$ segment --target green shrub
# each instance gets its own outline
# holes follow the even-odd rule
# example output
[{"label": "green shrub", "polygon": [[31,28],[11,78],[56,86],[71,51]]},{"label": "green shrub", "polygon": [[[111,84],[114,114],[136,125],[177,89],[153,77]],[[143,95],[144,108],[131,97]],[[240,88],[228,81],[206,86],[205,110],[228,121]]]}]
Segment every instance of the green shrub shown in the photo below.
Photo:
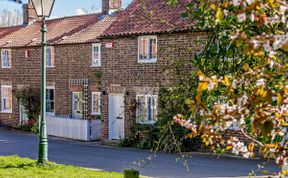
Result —
[{"label": "green shrub", "polygon": [[41,110],[41,96],[40,89],[32,88],[28,88],[28,87],[26,88],[13,90],[13,96],[15,96],[18,101],[23,105],[24,109],[25,110],[29,120],[38,120]]}]

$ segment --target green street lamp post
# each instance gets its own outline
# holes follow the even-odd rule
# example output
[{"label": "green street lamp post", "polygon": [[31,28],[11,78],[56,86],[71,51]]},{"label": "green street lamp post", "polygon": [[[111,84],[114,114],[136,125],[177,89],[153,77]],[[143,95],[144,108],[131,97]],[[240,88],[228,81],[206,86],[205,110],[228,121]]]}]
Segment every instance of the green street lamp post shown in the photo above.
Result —
[{"label": "green street lamp post", "polygon": [[40,125],[40,129],[38,157],[38,163],[43,164],[48,161],[48,140],[47,136],[46,119],[46,45],[47,47],[46,40],[46,34],[47,30],[45,21],[46,17],[50,17],[53,7],[55,0],[32,0],[32,3],[36,11],[38,17],[42,18],[42,26],[41,30],[42,34],[42,62],[42,66],[41,93],[41,112]]}]

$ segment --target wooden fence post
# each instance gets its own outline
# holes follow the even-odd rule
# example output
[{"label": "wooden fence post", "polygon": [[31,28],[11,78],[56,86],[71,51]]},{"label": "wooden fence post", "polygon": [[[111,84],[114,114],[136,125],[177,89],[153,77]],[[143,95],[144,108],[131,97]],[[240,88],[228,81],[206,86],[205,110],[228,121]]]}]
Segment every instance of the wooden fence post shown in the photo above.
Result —
[{"label": "wooden fence post", "polygon": [[139,178],[139,171],[135,170],[124,170],[124,178]]}]

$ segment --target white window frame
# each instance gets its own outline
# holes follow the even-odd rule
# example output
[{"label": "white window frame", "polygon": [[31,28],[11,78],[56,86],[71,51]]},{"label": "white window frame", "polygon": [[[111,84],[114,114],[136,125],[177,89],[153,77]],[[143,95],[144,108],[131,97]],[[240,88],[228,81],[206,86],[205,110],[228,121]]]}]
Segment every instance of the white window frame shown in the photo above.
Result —
[{"label": "white window frame", "polygon": [[[79,119],[83,117],[84,109],[83,110],[84,97],[84,93],[82,92],[72,92],[72,114],[73,118],[79,118]],[[82,105],[80,106],[81,108],[81,114],[75,113],[75,108],[76,108],[75,104],[74,95],[79,95],[81,94],[82,96]]]},{"label": "white window frame", "polygon": [[[46,68],[54,68],[55,66],[55,61],[53,53],[53,47],[50,46],[46,48]],[[47,52],[48,49],[50,49],[50,55],[51,61],[51,65],[48,65],[48,61]],[[52,62],[54,59],[54,64],[52,64]]]},{"label": "white window frame", "polygon": [[[1,112],[4,113],[12,113],[13,107],[13,102],[12,89],[12,85],[2,85],[1,88]],[[7,110],[9,109],[4,109],[4,97],[3,93],[4,95],[3,89],[5,88],[11,88],[11,109]]]},{"label": "white window frame", "polygon": [[[91,115],[101,115],[101,92],[92,92],[91,95]],[[94,96],[93,98],[94,95],[98,95],[98,111],[100,112],[95,112],[93,111],[94,105]]]},{"label": "white window frame", "polygon": [[[151,35],[149,36],[139,36],[138,39],[138,63],[155,63],[157,62],[158,54],[158,40],[156,35]],[[140,57],[140,52],[141,38],[145,38],[145,37],[149,39],[156,39],[156,58],[152,58],[142,59]],[[150,49],[149,51],[150,47],[148,42],[148,48],[147,46],[148,53],[148,57],[149,55],[149,53]]]},{"label": "white window frame", "polygon": [[[140,94],[137,94],[136,96],[136,100],[138,103],[138,97],[145,97],[145,103],[146,113],[146,117],[144,122],[142,122],[137,119],[136,120],[137,123],[140,124],[155,124],[158,120],[157,116],[158,114],[158,95],[141,94]],[[151,97],[152,99],[155,98],[155,102],[156,108],[155,113],[156,111],[156,116],[155,120],[148,121],[148,98]],[[137,106],[136,113],[137,118],[138,116],[138,108]]]},{"label": "white window frame", "polygon": [[[56,106],[55,102],[56,104],[55,100],[56,96],[55,98],[55,86],[46,86],[46,90],[49,90],[50,88],[50,90],[54,90],[54,101],[53,99],[54,103],[54,112],[47,112],[47,108],[46,109],[46,115],[53,116],[55,115],[55,107],[56,109],[55,105]],[[48,101],[46,98],[46,107],[47,107],[47,103]],[[47,95],[47,91],[46,92],[46,96]]]},{"label": "white window frame", "polygon": [[[9,63],[9,57],[13,56],[12,55],[11,53],[12,53],[11,49],[1,49],[1,68],[12,68],[12,61],[11,59],[11,64]],[[5,64],[4,61],[4,57],[3,52],[6,51],[8,52],[8,58],[5,59],[8,59],[7,64],[8,62],[9,66],[5,65],[3,64]]]},{"label": "white window frame", "polygon": [[[101,43],[93,43],[92,46],[92,55],[91,59],[92,57],[91,62],[91,66],[94,67],[101,67]],[[94,48],[97,47],[98,47],[99,51],[98,56],[98,58],[99,59],[94,59]],[[94,64],[94,61],[97,60],[98,60],[98,65]]]}]

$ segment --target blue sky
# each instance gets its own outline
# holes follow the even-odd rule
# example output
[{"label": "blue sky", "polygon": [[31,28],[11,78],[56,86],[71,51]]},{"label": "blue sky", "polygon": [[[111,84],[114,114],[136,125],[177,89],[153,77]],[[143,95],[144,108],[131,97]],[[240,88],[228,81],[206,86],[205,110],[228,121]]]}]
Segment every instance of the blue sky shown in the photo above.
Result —
[{"label": "blue sky", "polygon": [[[81,13],[81,9],[91,10],[92,5],[94,9],[100,9],[102,6],[102,0],[55,0],[55,3],[54,8],[52,14],[53,17],[60,17],[74,15],[78,12],[79,13]],[[14,9],[21,9],[22,7],[22,5],[13,3],[6,0],[0,0],[0,9],[4,9],[5,8],[13,10]],[[123,0],[123,7],[126,7],[132,1],[130,0]],[[24,0],[24,2],[27,2],[27,0]]]}]

